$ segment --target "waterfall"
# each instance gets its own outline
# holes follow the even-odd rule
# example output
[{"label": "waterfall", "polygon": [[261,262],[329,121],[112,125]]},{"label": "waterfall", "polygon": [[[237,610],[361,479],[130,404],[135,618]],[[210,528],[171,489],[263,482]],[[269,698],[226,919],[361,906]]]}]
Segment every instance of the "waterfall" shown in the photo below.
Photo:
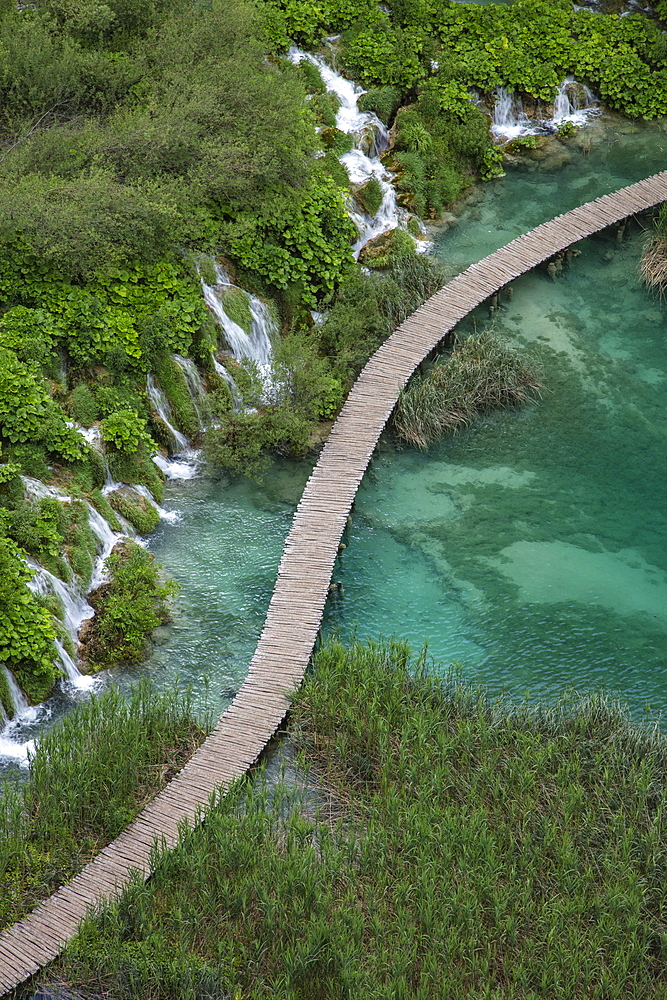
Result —
[{"label": "waterfall", "polygon": [[[267,304],[257,297],[246,292],[231,282],[228,275],[220,265],[215,264],[216,281],[215,285],[209,285],[202,276],[202,287],[205,301],[223,332],[233,358],[240,363],[246,360],[254,363],[263,386],[265,396],[270,397],[272,384],[272,338],[278,335],[277,325]],[[235,289],[237,293],[247,296],[250,316],[250,328],[248,332],[228,315],[224,307],[225,295]],[[241,396],[231,374],[214,358],[216,372],[227,381],[230,386],[235,407],[241,406]]]},{"label": "waterfall", "polygon": [[172,358],[182,371],[185,378],[198,421],[200,430],[205,430],[210,421],[210,409],[205,388],[198,371],[193,361],[175,353]]},{"label": "waterfall", "polygon": [[166,396],[155,382],[153,376],[149,373],[147,377],[147,394],[161,420],[165,424],[173,438],[175,443],[175,449],[177,453],[185,451],[189,445],[189,439],[179,431],[173,424],[173,415]]},{"label": "waterfall", "polygon": [[55,644],[58,654],[58,659],[69,684],[79,690],[90,691],[100,686],[100,678],[87,675],[81,674],[77,667],[75,662],[58,639]]},{"label": "waterfall", "polygon": [[13,674],[3,663],[0,667],[5,677],[13,705],[14,718],[25,716],[30,713],[30,706],[23,692],[17,683]]},{"label": "waterfall", "polygon": [[143,497],[155,509],[162,520],[174,523],[180,521],[182,514],[178,511],[168,511],[163,508],[156,502],[148,489],[144,486],[140,484],[133,484],[130,488]]},{"label": "waterfall", "polygon": [[115,533],[104,518],[91,504],[87,502],[89,525],[98,542],[98,552],[90,584],[88,590],[93,590],[103,582],[105,575],[105,563],[115,544],[123,538],[122,534]]},{"label": "waterfall", "polygon": [[[322,57],[313,55],[293,47],[289,50],[289,58],[296,64],[305,59],[317,68],[328,91],[334,93],[341,103],[336,118],[336,128],[354,137],[355,147],[340,158],[340,162],[344,165],[353,184],[362,185],[372,178],[378,180],[382,193],[382,202],[375,216],[371,217],[359,207],[348,205],[349,214],[359,230],[359,237],[354,246],[355,257],[359,256],[362,247],[370,240],[386,231],[400,226],[407,213],[399,209],[390,176],[379,158],[379,154],[388,147],[389,133],[375,113],[359,111],[358,100],[365,91],[353,82],[345,79],[329,67]],[[364,151],[370,132],[375,136],[370,153]]]},{"label": "waterfall", "polygon": [[491,130],[493,135],[504,143],[523,135],[537,135],[554,134],[562,123],[568,121],[577,126],[583,126],[600,113],[599,105],[593,93],[569,75],[560,85],[554,100],[554,110],[553,117],[548,119],[530,120],[524,111],[521,99],[501,86],[494,91],[495,102],[493,111]]}]

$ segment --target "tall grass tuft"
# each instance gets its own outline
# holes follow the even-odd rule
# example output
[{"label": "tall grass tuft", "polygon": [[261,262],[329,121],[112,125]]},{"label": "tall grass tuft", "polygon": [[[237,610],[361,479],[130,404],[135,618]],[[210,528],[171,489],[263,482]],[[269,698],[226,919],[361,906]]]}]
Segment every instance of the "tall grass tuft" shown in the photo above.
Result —
[{"label": "tall grass tuft", "polygon": [[403,642],[344,645],[329,639],[317,653],[314,671],[294,700],[291,739],[345,812],[340,822],[326,814],[313,820],[298,793],[282,785],[269,789],[246,778],[213,804],[200,828],[184,832],[178,849],[155,855],[156,868],[148,884],[135,882],[118,902],[87,923],[50,978],[111,1000],[229,998],[237,1000],[468,1000],[535,1000],[545,997],[567,1000],[653,1000],[667,991],[667,741],[657,730],[632,727],[620,706],[599,695],[570,695],[550,708],[492,702],[484,691],[431,671],[424,654],[414,658]]},{"label": "tall grass tuft", "polygon": [[639,270],[641,279],[648,288],[662,296],[667,292],[667,241],[663,234],[657,233],[649,237],[645,243],[640,261]]},{"label": "tall grass tuft", "polygon": [[425,376],[413,378],[407,388],[401,392],[393,417],[393,426],[399,438],[421,449],[425,449],[445,433],[454,432],[470,424],[481,414],[494,408],[519,405],[540,392],[542,388],[538,367],[533,360],[528,365],[520,354],[502,343],[490,333],[486,332],[468,338],[445,360],[437,359]]},{"label": "tall grass tuft", "polygon": [[157,693],[151,684],[142,680],[126,699],[114,686],[79,707],[63,719],[59,726],[41,738],[30,763],[30,776],[22,788],[6,782],[0,789],[0,928],[11,923],[27,913],[35,903],[73,876],[100,848],[116,837],[155,793],[176,773],[205,737],[205,729],[192,715],[189,699],[174,692]]}]

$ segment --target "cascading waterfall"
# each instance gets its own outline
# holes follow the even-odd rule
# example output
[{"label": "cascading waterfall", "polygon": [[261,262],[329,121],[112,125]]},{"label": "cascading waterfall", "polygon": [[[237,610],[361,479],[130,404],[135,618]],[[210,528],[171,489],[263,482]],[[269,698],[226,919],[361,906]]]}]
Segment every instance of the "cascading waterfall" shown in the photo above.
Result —
[{"label": "cascading waterfall", "polygon": [[207,394],[199,373],[193,361],[175,353],[173,359],[183,373],[197,418],[200,431],[204,431],[209,424],[211,417]]},{"label": "cascading waterfall", "polygon": [[[277,325],[267,304],[257,297],[246,292],[231,282],[227,273],[219,264],[215,264],[216,283],[210,286],[202,276],[202,289],[206,303],[223,331],[232,356],[237,362],[250,361],[254,363],[264,388],[265,396],[271,396],[271,379],[272,339],[278,335]],[[231,318],[225,310],[224,299],[231,289],[247,297],[251,322],[248,332]],[[228,382],[236,408],[240,407],[242,400],[231,373],[214,358],[216,372]]]},{"label": "cascading waterfall", "polygon": [[583,126],[600,113],[599,104],[594,94],[585,86],[579,83],[569,75],[560,85],[554,101],[554,113],[550,119],[531,120],[525,112],[521,99],[503,87],[498,87],[494,92],[495,101],[492,118],[491,133],[505,143],[522,135],[543,135],[554,134],[562,123],[569,122],[577,126]]},{"label": "cascading waterfall", "polygon": [[407,213],[398,208],[394,188],[390,181],[390,175],[379,158],[379,154],[387,148],[390,134],[374,112],[359,111],[358,100],[366,92],[355,83],[344,78],[329,67],[323,58],[292,47],[289,52],[289,58],[296,64],[306,59],[317,68],[328,91],[335,94],[341,104],[336,117],[336,128],[352,136],[355,144],[354,148],[339,158],[346,169],[353,185],[362,185],[374,177],[378,182],[382,192],[382,202],[375,216],[371,217],[355,204],[348,206],[349,213],[359,230],[359,237],[354,246],[355,257],[359,256],[360,251],[367,242],[382,233],[400,226]]},{"label": "cascading waterfall", "polygon": [[174,453],[183,453],[189,446],[189,439],[179,431],[173,424],[173,415],[167,399],[164,393],[156,383],[151,373],[148,373],[147,380],[146,392],[158,415],[169,431],[174,441],[175,446]]}]

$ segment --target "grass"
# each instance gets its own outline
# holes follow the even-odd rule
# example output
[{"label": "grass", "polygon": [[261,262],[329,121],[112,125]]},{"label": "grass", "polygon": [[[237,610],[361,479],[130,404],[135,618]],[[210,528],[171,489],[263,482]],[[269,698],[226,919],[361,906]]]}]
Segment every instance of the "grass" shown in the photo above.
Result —
[{"label": "grass", "polygon": [[415,1000],[484,998],[497,1000],[656,998],[667,994],[667,866],[666,813],[667,741],[655,730],[634,728],[617,705],[600,696],[565,698],[551,709],[491,703],[483,692],[434,673],[402,643],[343,644],[331,639],[321,649],[292,711],[292,739],[311,766],[315,790],[335,800],[340,821],[327,814],[312,820],[312,804],[281,784],[270,789],[246,778],[212,806],[199,829],[184,832],[179,848],[163,853],[148,884],[135,882],[118,902],[84,924],[79,936],[47,978],[107,998],[234,998],[238,1000]]},{"label": "grass", "polygon": [[667,241],[661,233],[656,233],[649,237],[645,244],[640,261],[639,270],[641,279],[649,289],[663,296],[667,290]]},{"label": "grass", "polygon": [[406,389],[401,392],[393,417],[393,427],[399,438],[420,449],[425,449],[445,433],[454,432],[472,423],[483,413],[495,408],[520,405],[542,390],[538,367],[532,358],[528,364],[522,355],[503,344],[488,331],[464,340],[446,360],[437,360],[424,377],[414,377]]},{"label": "grass", "polygon": [[193,717],[188,699],[171,692],[157,693],[150,684],[143,682],[134,688],[128,700],[114,687],[78,707],[36,745],[27,782],[20,786],[7,782],[0,786],[0,927],[5,927],[22,917],[40,901],[80,871],[83,865],[119,834],[154,795],[187,760],[206,735],[204,727]]}]

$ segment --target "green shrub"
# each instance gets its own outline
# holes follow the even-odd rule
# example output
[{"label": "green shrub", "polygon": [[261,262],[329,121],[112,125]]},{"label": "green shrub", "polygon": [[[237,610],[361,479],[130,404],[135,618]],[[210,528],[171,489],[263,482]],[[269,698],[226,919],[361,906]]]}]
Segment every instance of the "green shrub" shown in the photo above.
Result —
[{"label": "green shrub", "polygon": [[72,420],[87,428],[91,427],[99,415],[94,394],[88,385],[84,383],[80,383],[75,386],[70,394],[69,401],[69,412]]},{"label": "green shrub", "polygon": [[32,577],[32,572],[23,561],[21,551],[11,539],[0,537],[0,600],[3,610],[0,620],[0,660],[11,670],[20,686],[32,703],[42,701],[60,675],[60,671],[55,662],[56,652],[53,642],[55,634],[50,613],[36,602],[26,583]]},{"label": "green shrub", "polygon": [[164,493],[164,479],[151,457],[152,452],[148,450],[142,442],[136,452],[131,454],[115,451],[111,451],[108,455],[109,468],[112,479],[116,482],[144,485],[158,502],[162,500]]},{"label": "green shrub", "polygon": [[137,452],[141,443],[149,449],[154,448],[154,443],[147,432],[145,420],[137,415],[135,411],[128,409],[109,414],[102,422],[100,426],[103,441],[122,453],[133,454]]},{"label": "green shrub", "polygon": [[108,494],[109,502],[112,508],[129,522],[141,534],[148,534],[154,530],[160,522],[159,514],[155,508],[146,498],[127,488],[123,488],[115,490]]},{"label": "green shrub", "polygon": [[160,625],[170,620],[167,602],[178,588],[174,581],[160,582],[159,566],[152,555],[136,543],[128,541],[118,545],[106,562],[110,580],[89,595],[89,600],[95,609],[95,617],[84,624],[80,638],[82,654],[90,669],[97,670],[123,662],[136,662],[144,658],[151,632]]},{"label": "green shrub", "polygon": [[372,88],[360,98],[357,105],[360,110],[374,112],[383,123],[388,126],[401,101],[401,92],[398,88],[390,86]]}]

